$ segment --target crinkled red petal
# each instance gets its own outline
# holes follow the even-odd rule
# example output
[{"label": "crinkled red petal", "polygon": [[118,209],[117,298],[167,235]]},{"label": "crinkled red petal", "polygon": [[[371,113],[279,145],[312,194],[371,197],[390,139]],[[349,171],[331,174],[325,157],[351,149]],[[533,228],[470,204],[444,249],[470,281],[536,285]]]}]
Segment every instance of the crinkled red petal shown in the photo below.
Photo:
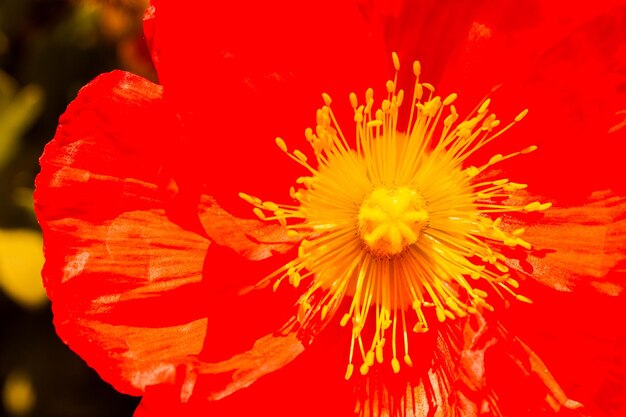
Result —
[{"label": "crinkled red petal", "polygon": [[533,249],[518,267],[535,279],[553,288],[564,291],[578,290],[587,291],[591,287],[598,291],[611,295],[617,295],[623,291],[626,286],[626,273],[624,269],[626,262],[626,199],[614,196],[608,192],[593,193],[588,205],[577,207],[552,207],[536,222],[525,226],[524,238],[533,244]]},{"label": "crinkled red petal", "polygon": [[200,351],[206,327],[199,305],[179,303],[201,282],[204,257],[209,243],[207,239],[178,227],[167,219],[164,209],[168,191],[159,185],[164,181],[163,166],[158,155],[163,142],[158,140],[159,134],[172,138],[173,126],[161,98],[161,87],[128,73],[114,72],[101,76],[84,88],[62,118],[54,140],[48,145],[41,159],[42,170],[37,179],[36,209],[44,234],[46,262],[43,272],[45,285],[53,304],[56,328],[60,336],[108,381],[123,391],[136,394],[149,384],[172,377],[175,367]]},{"label": "crinkled red petal", "polygon": [[[226,213],[209,197],[202,197],[203,203],[185,197],[178,184],[168,173],[169,162],[177,155],[167,149],[177,147],[177,125],[161,95],[161,88],[141,78],[122,72],[114,72],[99,77],[83,89],[62,118],[56,135],[42,156],[35,197],[37,214],[44,233],[46,263],[43,271],[44,281],[55,311],[55,325],[60,336],[108,381],[123,392],[139,394],[155,384],[174,384],[211,354],[206,353],[215,344],[222,346],[218,356],[225,357],[249,348],[255,339],[280,325],[286,318],[279,314],[276,321],[256,323],[253,310],[263,306],[257,291],[247,297],[238,296],[241,290],[258,282],[270,268],[241,258],[259,259],[291,248],[291,243],[277,227],[255,220],[242,220]],[[233,333],[242,322],[248,325],[235,337],[236,343],[224,343],[224,334],[218,344],[214,322]],[[252,353],[237,360],[240,367],[257,360]],[[246,270],[238,270],[229,263],[235,257],[238,266]]]}]

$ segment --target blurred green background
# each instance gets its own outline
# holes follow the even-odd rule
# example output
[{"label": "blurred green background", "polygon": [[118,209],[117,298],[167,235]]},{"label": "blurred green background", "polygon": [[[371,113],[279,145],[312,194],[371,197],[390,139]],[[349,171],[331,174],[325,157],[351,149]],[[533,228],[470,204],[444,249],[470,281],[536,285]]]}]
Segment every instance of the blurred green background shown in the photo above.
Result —
[{"label": "blurred green background", "polygon": [[142,33],[141,18],[147,0],[0,0],[0,385],[1,391],[0,416],[72,417],[77,416],[131,416],[139,399],[121,395],[105,383],[58,339],[53,328],[50,307],[41,284],[40,270],[43,263],[41,235],[32,209],[33,182],[38,170],[38,159],[45,144],[53,137],[59,116],[81,87],[98,74],[117,68],[128,70],[153,80],[155,76]]}]

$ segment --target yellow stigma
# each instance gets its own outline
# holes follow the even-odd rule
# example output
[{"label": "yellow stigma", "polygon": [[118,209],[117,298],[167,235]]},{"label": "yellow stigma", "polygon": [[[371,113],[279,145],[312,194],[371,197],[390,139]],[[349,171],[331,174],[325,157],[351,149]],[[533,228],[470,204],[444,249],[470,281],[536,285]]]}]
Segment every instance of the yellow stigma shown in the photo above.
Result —
[{"label": "yellow stigma", "polygon": [[437,96],[433,85],[419,82],[420,62],[413,63],[414,80],[408,123],[400,127],[400,109],[405,100],[404,90],[397,90],[398,55],[392,55],[396,76],[385,84],[385,97],[377,102],[372,88],[366,90],[362,104],[354,92],[349,97],[355,123],[352,135],[344,135],[331,108],[331,97],[323,93],[324,106],[316,113],[317,127],[305,130],[305,137],[313,149],[314,161],[298,149],[291,152],[283,139],[276,139],[277,147],[310,173],[298,179],[290,191],[292,204],[278,204],[241,193],[241,197],[254,206],[254,212],[263,220],[280,222],[290,235],[301,239],[296,257],[267,277],[259,286],[271,282],[275,290],[285,278],[296,288],[305,283],[307,287],[299,300],[298,320],[304,328],[313,328],[337,316],[341,326],[351,326],[346,378],[351,378],[355,368],[363,375],[374,365],[386,363],[395,373],[412,366],[409,343],[411,334],[428,331],[431,317],[440,322],[493,308],[486,299],[489,294],[471,283],[487,284],[499,297],[506,293],[521,301],[531,301],[515,292],[519,284],[510,274],[505,249],[517,247],[527,251],[532,246],[521,237],[524,229],[511,227],[500,217],[501,213],[542,211],[550,207],[550,203],[532,202],[524,205],[514,204],[515,194],[527,187],[488,171],[497,163],[536,150],[535,145],[507,155],[496,154],[478,166],[468,164],[469,157],[505,132],[526,115],[525,109],[504,127],[489,109],[490,99],[485,99],[465,118],[460,117],[454,105],[457,95]]},{"label": "yellow stigma", "polygon": [[365,199],[360,208],[358,218],[360,235],[366,245],[375,256],[392,256],[400,253],[407,247],[415,243],[428,219],[428,214],[425,209],[425,202],[416,190],[405,187],[395,189],[379,188],[375,190]]}]

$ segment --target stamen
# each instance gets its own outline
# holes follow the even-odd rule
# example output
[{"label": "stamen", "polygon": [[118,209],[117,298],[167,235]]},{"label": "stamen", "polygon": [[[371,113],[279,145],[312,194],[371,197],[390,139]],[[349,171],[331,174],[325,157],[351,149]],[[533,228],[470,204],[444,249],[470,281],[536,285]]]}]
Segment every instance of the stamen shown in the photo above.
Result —
[{"label": "stamen", "polygon": [[[285,278],[294,287],[307,286],[300,300],[297,318],[304,327],[339,317],[340,326],[351,326],[348,364],[344,378],[351,379],[356,363],[362,376],[372,367],[387,362],[395,374],[413,365],[410,353],[410,335],[429,331],[428,310],[441,322],[495,308],[487,300],[488,293],[471,285],[474,280],[488,283],[492,293],[530,303],[530,299],[517,293],[519,283],[512,277],[502,248],[515,247],[530,250],[531,244],[522,239],[524,228],[508,229],[499,214],[514,212],[539,212],[550,208],[551,203],[532,202],[522,206],[508,203],[526,184],[511,181],[507,178],[479,182],[480,174],[507,160],[537,150],[535,145],[507,155],[496,154],[479,166],[465,166],[469,157],[522,120],[529,110],[523,110],[504,128],[490,109],[491,100],[487,97],[462,121],[454,105],[458,97],[456,92],[440,98],[431,84],[420,82],[421,64],[413,62],[414,85],[407,130],[399,130],[400,108],[404,100],[404,91],[398,88],[399,57],[393,52],[394,79],[385,83],[386,98],[375,106],[374,89],[367,89],[362,105],[355,93],[350,93],[349,101],[354,113],[354,137],[345,137],[331,108],[332,100],[327,93],[322,94],[324,106],[316,112],[316,129],[306,129],[305,136],[315,155],[314,163],[300,150],[290,152],[284,140],[277,137],[276,145],[293,160],[308,170],[309,176],[299,177],[289,192],[294,204],[279,204],[241,193],[240,197],[253,206],[254,213],[263,220],[280,222],[290,235],[301,238],[297,257],[264,279],[258,287],[272,283],[275,291]],[[346,310],[340,311],[343,300],[348,300]]]}]

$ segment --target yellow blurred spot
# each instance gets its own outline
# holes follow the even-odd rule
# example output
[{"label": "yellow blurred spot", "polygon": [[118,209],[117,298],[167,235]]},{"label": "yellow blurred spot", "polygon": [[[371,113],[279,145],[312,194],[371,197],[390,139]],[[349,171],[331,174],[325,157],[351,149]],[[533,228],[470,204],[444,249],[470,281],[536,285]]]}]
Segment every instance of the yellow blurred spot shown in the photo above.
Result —
[{"label": "yellow blurred spot", "polygon": [[23,229],[15,230],[0,230],[0,288],[16,302],[27,308],[35,308],[42,305],[47,298],[42,283],[40,275],[44,260],[42,250],[42,239],[39,232]]},{"label": "yellow blurred spot", "polygon": [[28,374],[22,371],[13,371],[8,376],[4,383],[2,397],[5,410],[11,415],[26,415],[32,410],[36,402],[36,397],[31,378]]}]

